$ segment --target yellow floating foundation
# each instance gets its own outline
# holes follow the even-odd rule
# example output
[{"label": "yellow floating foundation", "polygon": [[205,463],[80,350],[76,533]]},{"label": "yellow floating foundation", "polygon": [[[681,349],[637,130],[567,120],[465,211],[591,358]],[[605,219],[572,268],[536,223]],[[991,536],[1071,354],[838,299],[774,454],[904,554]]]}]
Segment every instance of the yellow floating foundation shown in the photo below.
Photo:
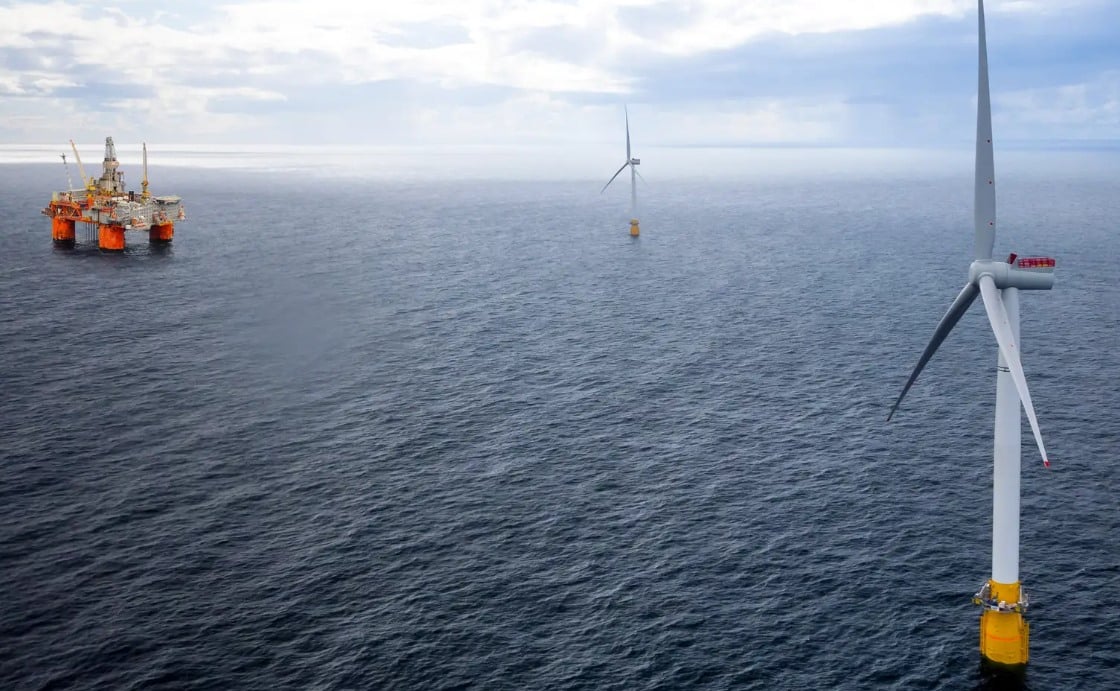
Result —
[{"label": "yellow floating foundation", "polygon": [[174,226],[173,222],[153,225],[149,228],[149,238],[150,242],[171,242],[173,238]]},{"label": "yellow floating foundation", "polygon": [[62,244],[71,244],[75,242],[75,224],[74,220],[67,218],[56,217],[52,217],[52,237],[54,242]]},{"label": "yellow floating foundation", "polygon": [[123,251],[125,248],[125,232],[123,227],[112,225],[99,225],[99,249],[106,251]]},{"label": "yellow floating foundation", "polygon": [[639,221],[636,219],[630,219],[630,235],[633,237],[638,237],[640,233],[639,225]]},{"label": "yellow floating foundation", "polygon": [[1020,608],[1016,605],[1020,602],[1021,587],[1020,583],[1004,584],[989,579],[990,602],[1005,604],[1008,609],[987,607],[982,612],[980,623],[980,653],[988,661],[1004,665],[1017,666],[1027,664],[1029,655],[1029,627]]}]

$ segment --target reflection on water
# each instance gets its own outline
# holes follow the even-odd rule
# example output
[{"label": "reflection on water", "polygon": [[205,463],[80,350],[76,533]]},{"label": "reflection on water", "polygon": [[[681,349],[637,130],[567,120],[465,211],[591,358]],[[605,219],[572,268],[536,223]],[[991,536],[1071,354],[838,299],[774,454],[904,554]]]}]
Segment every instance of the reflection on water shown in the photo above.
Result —
[{"label": "reflection on water", "polygon": [[980,681],[976,687],[977,691],[1029,691],[1027,666],[1011,667],[982,660],[979,667]]}]

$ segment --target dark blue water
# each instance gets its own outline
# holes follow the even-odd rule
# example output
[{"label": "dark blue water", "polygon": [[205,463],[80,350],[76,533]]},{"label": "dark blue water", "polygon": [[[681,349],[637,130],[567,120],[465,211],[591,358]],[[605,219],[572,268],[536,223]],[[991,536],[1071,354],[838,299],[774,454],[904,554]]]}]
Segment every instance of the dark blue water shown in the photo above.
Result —
[{"label": "dark blue water", "polygon": [[[628,238],[624,192],[598,196],[598,183],[348,180],[230,171],[166,170],[156,191],[183,194],[189,215],[169,251],[153,251],[139,234],[123,256],[53,248],[41,208],[60,175],[54,167],[0,165],[0,688],[177,688],[954,689],[998,686],[978,665],[978,612],[968,599],[990,572],[990,454],[996,348],[981,308],[972,308],[888,425],[885,414],[940,316],[964,283],[971,245],[971,170],[956,176],[796,176],[735,182],[659,181],[645,189],[641,239]],[[1025,445],[1021,578],[1032,595],[1031,663],[1023,687],[1035,689],[1120,687],[1120,465],[1118,458],[1120,283],[1120,182],[1079,173],[1001,177],[998,252],[1048,253],[1060,258],[1055,291],[1023,294],[1023,359],[1054,467],[1048,471]]]}]

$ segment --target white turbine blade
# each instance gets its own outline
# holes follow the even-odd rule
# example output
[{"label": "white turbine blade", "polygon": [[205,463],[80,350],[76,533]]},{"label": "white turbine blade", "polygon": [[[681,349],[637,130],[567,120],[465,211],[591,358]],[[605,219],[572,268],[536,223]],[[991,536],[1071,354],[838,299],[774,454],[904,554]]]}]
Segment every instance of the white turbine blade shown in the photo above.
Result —
[{"label": "white turbine blade", "polygon": [[923,352],[899,396],[889,412],[887,420],[889,421],[899,406],[901,402],[925,366],[952,329],[974,301],[978,293],[977,286],[973,283],[968,283],[961,291],[939,323],[929,343]]},{"label": "white turbine blade", "polygon": [[630,163],[628,161],[624,164],[618,170],[604,186],[601,191],[601,193],[604,192],[611,183]]},{"label": "white turbine blade", "polygon": [[996,217],[991,112],[983,0],[978,0],[979,46],[977,125],[975,167],[975,190],[974,213],[975,236],[974,259],[991,259],[994,245]]},{"label": "white turbine blade", "polygon": [[626,122],[626,158],[628,162],[631,161],[631,148],[629,131],[628,122],[628,108],[624,105],[624,110]]},{"label": "white turbine blade", "polygon": [[641,174],[635,166],[633,169],[639,179],[640,178],[643,182],[644,184],[648,184],[648,183]]},{"label": "white turbine blade", "polygon": [[1045,465],[1049,465],[1048,457],[1043,442],[1013,333],[1001,295],[991,275],[982,275],[979,280],[981,293],[986,311],[1001,352],[1007,364],[1032,430],[1039,450]]}]

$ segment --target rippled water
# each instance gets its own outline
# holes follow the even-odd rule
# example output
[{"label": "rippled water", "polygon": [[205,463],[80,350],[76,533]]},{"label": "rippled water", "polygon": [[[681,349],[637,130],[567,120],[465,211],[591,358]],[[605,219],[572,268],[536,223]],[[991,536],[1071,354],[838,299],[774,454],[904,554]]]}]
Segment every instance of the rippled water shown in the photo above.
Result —
[{"label": "rippled water", "polygon": [[[0,414],[0,687],[13,688],[876,688],[952,689],[994,686],[978,666],[978,615],[968,599],[990,570],[990,452],[996,352],[982,309],[973,308],[924,373],[894,422],[884,416],[934,326],[964,281],[972,243],[970,169],[957,177],[791,176],[742,182],[655,182],[645,189],[641,239],[627,237],[625,194],[598,196],[598,183],[331,180],[235,171],[170,170],[158,191],[183,194],[190,217],[168,252],[153,252],[138,234],[124,256],[52,249],[41,207],[58,174],[54,167],[0,166]],[[1056,290],[1023,295],[1024,363],[1054,464],[1050,472],[1024,447],[1022,577],[1034,601],[1028,689],[1120,687],[1120,523],[1117,456],[1120,182],[1067,172],[1056,180],[1014,175],[1001,185],[998,251],[1045,252],[1060,258]]]}]

